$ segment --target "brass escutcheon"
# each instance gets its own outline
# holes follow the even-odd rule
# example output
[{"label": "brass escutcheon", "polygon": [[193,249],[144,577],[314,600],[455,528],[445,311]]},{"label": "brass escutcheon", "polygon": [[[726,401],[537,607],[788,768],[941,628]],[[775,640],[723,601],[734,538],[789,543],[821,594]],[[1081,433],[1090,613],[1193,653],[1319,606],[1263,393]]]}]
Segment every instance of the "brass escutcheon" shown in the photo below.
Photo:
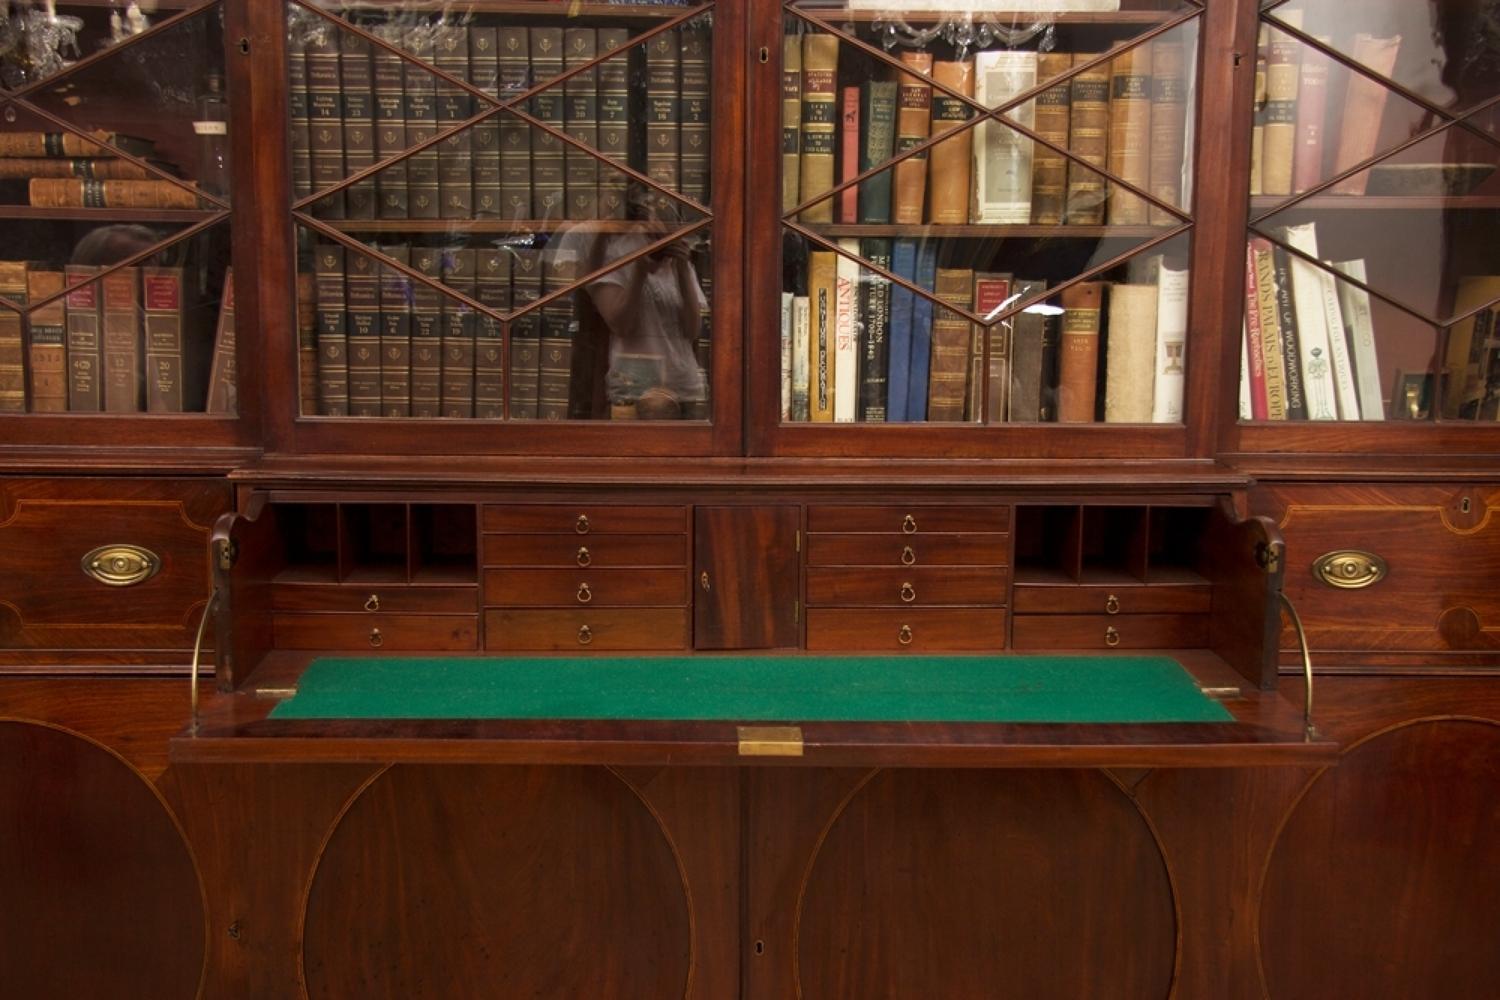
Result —
[{"label": "brass escutcheon", "polygon": [[590,626],[586,625],[581,625],[578,631],[578,640],[581,645],[589,645],[592,641],[592,632]]},{"label": "brass escutcheon", "polygon": [[1119,645],[1121,640],[1120,632],[1113,626],[1106,627],[1104,640],[1107,646],[1111,647],[1115,647]]},{"label": "brass escutcheon", "polygon": [[913,515],[907,514],[904,519],[902,525],[902,530],[904,534],[914,534],[917,530],[917,524]]},{"label": "brass escutcheon", "polygon": [[575,524],[575,532],[581,535],[589,533],[590,529],[590,524],[589,519],[586,514],[578,514]]},{"label": "brass escutcheon", "polygon": [[1326,585],[1339,589],[1349,590],[1366,588],[1377,583],[1387,575],[1388,565],[1384,559],[1372,553],[1358,550],[1336,550],[1319,557],[1313,564],[1313,575]]},{"label": "brass escutcheon", "polygon": [[912,643],[914,636],[912,628],[908,625],[903,624],[898,631],[898,641],[903,645],[908,645]]},{"label": "brass escutcheon", "polygon": [[915,564],[917,558],[914,550],[912,546],[908,545],[903,548],[900,560],[903,566],[910,566]]},{"label": "brass escutcheon", "polygon": [[581,582],[577,591],[577,599],[579,603],[586,604],[592,601],[592,593],[588,582]]},{"label": "brass escutcheon", "polygon": [[384,638],[379,628],[375,628],[371,630],[368,641],[371,646],[377,648],[383,646]]},{"label": "brass escutcheon", "polygon": [[371,594],[364,604],[364,609],[368,612],[376,612],[380,610],[380,599],[378,594]]},{"label": "brass escutcheon", "polygon": [[579,547],[576,558],[577,564],[581,567],[588,567],[591,563],[591,555],[587,547]]},{"label": "brass escutcheon", "polygon": [[900,598],[905,603],[911,603],[915,601],[916,595],[913,585],[909,582],[902,582],[900,589]]},{"label": "brass escutcheon", "polygon": [[139,546],[127,544],[113,544],[99,547],[84,555],[81,562],[83,572],[93,579],[108,586],[127,587],[144,582],[156,574],[161,569],[161,559],[154,552]]},{"label": "brass escutcheon", "polygon": [[1105,610],[1108,615],[1115,615],[1121,612],[1121,603],[1118,597],[1114,594],[1110,594],[1105,603]]}]

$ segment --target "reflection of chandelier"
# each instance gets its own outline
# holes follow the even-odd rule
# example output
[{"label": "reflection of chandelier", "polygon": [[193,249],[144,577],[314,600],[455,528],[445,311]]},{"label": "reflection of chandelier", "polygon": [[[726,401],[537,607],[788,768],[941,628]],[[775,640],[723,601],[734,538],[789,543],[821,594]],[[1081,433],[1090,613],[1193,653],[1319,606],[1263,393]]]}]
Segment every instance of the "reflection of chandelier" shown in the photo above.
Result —
[{"label": "reflection of chandelier", "polygon": [[929,27],[914,27],[905,18],[898,16],[875,17],[870,24],[887,51],[899,46],[922,48],[939,39],[955,47],[959,59],[963,58],[969,49],[983,48],[998,42],[1008,48],[1018,47],[1039,38],[1038,51],[1051,51],[1055,45],[1054,22],[1050,15],[1042,15],[1026,24],[1002,23],[996,14],[950,13],[941,14]]}]

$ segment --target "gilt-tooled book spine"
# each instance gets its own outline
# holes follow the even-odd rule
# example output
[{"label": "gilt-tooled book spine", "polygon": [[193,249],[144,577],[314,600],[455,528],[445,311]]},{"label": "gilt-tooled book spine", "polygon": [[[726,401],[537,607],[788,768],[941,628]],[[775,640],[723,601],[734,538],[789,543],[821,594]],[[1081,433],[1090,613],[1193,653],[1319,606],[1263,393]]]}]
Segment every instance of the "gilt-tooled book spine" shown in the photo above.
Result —
[{"label": "gilt-tooled book spine", "polygon": [[380,290],[379,267],[372,258],[364,254],[346,253],[345,269],[348,388],[349,392],[349,415],[356,417],[375,417],[381,415],[382,393]]},{"label": "gilt-tooled book spine", "polygon": [[1095,411],[1103,284],[1099,282],[1083,282],[1065,289],[1062,294],[1064,313],[1059,349],[1058,396],[1057,421],[1063,423],[1088,423],[1094,421]]},{"label": "gilt-tooled book spine", "polygon": [[313,179],[306,52],[306,39],[298,34],[288,39],[287,46],[289,109],[289,143],[291,158],[291,176],[294,196],[299,199],[309,196],[312,192]]},{"label": "gilt-tooled book spine", "polygon": [[[530,125],[512,115],[502,114],[499,118],[501,205],[503,216],[509,219],[529,219],[532,213],[531,156],[532,142]],[[499,92],[503,99],[513,98],[527,89],[530,80],[529,33],[525,27],[502,26],[497,33],[499,49]]]},{"label": "gilt-tooled book spine", "polygon": [[[1011,323],[987,328],[977,327],[973,330],[969,382],[964,418],[971,421],[987,420],[991,422],[1004,421],[1007,412],[1011,375]],[[974,275],[972,299],[975,314],[982,317],[996,316],[1010,295],[1011,275],[981,272]],[[988,403],[984,401],[983,360],[986,339],[989,352]]]},{"label": "gilt-tooled book spine", "polygon": [[[926,78],[931,76],[934,59],[930,53],[908,51],[901,54],[901,61],[912,71],[902,75],[898,85],[895,151],[899,155],[919,145],[929,138],[932,89]],[[892,218],[896,224],[911,225],[923,222],[927,183],[928,155],[924,151],[895,164],[892,185]]]},{"label": "gilt-tooled book spine", "polygon": [[1151,421],[1153,398],[1153,372],[1156,349],[1157,289],[1154,285],[1117,283],[1109,286],[1108,348],[1106,354],[1104,417],[1106,423],[1144,424]]},{"label": "gilt-tooled book spine", "polygon": [[681,193],[706,206],[710,198],[711,106],[710,64],[711,36],[706,29],[686,26],[681,31],[680,64],[680,108],[681,124],[679,162]]},{"label": "gilt-tooled book spine", "polygon": [[[1012,316],[1005,324],[1010,342],[1010,388],[1007,408],[1003,411],[992,409],[996,420],[1002,412],[1010,422],[1037,422],[1042,420],[1042,404],[1045,380],[1043,359],[1047,330],[1047,319],[1042,311],[1023,311]],[[1015,278],[1011,284],[1010,294],[1015,296],[1015,304],[1029,301],[1046,290],[1047,282],[1035,279]]]},{"label": "gilt-tooled book spine", "polygon": [[802,38],[800,34],[790,33],[783,36],[782,83],[782,212],[790,212],[800,201],[800,169],[802,78]]},{"label": "gilt-tooled book spine", "polygon": [[809,414],[811,422],[833,422],[834,413],[837,301],[836,254],[830,251],[814,251],[809,253],[808,284],[810,304],[809,359]]},{"label": "gilt-tooled book spine", "polygon": [[[933,146],[929,154],[931,181],[929,221],[935,224],[966,224],[969,220],[974,129],[966,129]],[[931,134],[935,136],[956,129],[970,118],[970,109],[960,99],[933,88]],[[934,82],[972,98],[975,88],[975,64],[970,61],[941,61],[933,63]]]},{"label": "gilt-tooled book spine", "polygon": [[[599,149],[597,68],[590,68],[568,78],[564,84],[564,115],[567,134],[591,150]],[[566,217],[571,220],[589,220],[599,218],[599,160],[586,150],[569,147],[565,152]],[[594,60],[598,46],[596,30],[590,27],[569,27],[564,34],[564,66],[569,70]]]},{"label": "gilt-tooled book spine", "polygon": [[0,158],[0,179],[13,180],[36,178],[79,178],[89,180],[150,180],[155,178],[147,169],[127,160],[103,158],[40,158]]},{"label": "gilt-tooled book spine", "polygon": [[141,328],[139,314],[139,268],[125,267],[112,271],[101,279],[101,296],[102,302],[101,331],[104,372],[104,408],[106,412],[131,413],[141,411]]},{"label": "gilt-tooled book spine", "polygon": [[679,160],[681,127],[679,67],[680,41],[675,32],[667,31],[648,42],[646,54],[646,141],[645,164],[647,176],[662,186],[672,190],[680,190]]},{"label": "gilt-tooled book spine", "polygon": [[[65,328],[65,302],[60,298],[50,304],[34,309],[28,316],[30,328],[31,398],[33,412],[67,412],[68,384],[66,365]],[[37,303],[64,290],[64,275],[61,271],[33,270],[28,273],[29,300]]]},{"label": "gilt-tooled book spine", "polygon": [[[1032,222],[1036,224],[1059,224],[1063,222],[1067,199],[1068,159],[1044,146],[1037,145],[1034,152],[1032,190]],[[1072,89],[1070,82],[1065,81],[1046,90],[1036,98],[1034,118],[1037,134],[1064,149],[1068,148]],[[1038,82],[1057,79],[1071,68],[1073,59],[1071,53],[1054,52],[1038,54]]]},{"label": "gilt-tooled book spine", "polygon": [[[923,421],[927,419],[932,330],[934,318],[934,306],[930,297],[914,296],[912,310],[910,372],[907,404],[908,420]],[[935,293],[937,240],[925,240],[918,245],[916,260],[916,285],[930,293]]]},{"label": "gilt-tooled book spine", "polygon": [[183,329],[184,273],[181,267],[141,267],[141,278],[146,372],[147,412],[179,413],[184,411]]},{"label": "gilt-tooled book spine", "polygon": [[[473,214],[475,218],[497,218],[502,216],[500,141],[500,119],[490,117],[472,127]],[[470,82],[491,97],[498,96],[498,37],[496,28],[470,25],[468,29],[470,68]]]},{"label": "gilt-tooled book spine", "polygon": [[[1152,89],[1149,166],[1149,190],[1158,200],[1178,206],[1182,200],[1182,173],[1184,164],[1187,104],[1187,81],[1184,43],[1179,40],[1159,40],[1153,44],[1151,85]],[[1162,208],[1151,206],[1149,212],[1150,223],[1159,225],[1173,222],[1173,217]]]},{"label": "gilt-tooled book spine", "polygon": [[[373,81],[370,43],[363,37],[351,32],[343,35],[340,41],[340,61],[345,171],[349,175],[374,165],[376,144]],[[352,219],[372,219],[376,217],[378,204],[377,185],[373,177],[352,184],[346,191],[346,216]]]},{"label": "gilt-tooled book spine", "polygon": [[[445,295],[443,299],[441,413],[445,418],[472,418],[474,414],[475,356],[476,313],[471,305]],[[474,249],[457,249],[443,252],[444,283],[449,287],[472,298],[476,295],[476,262]]]},{"label": "gilt-tooled book spine", "polygon": [[[630,143],[630,71],[629,28],[599,28],[597,37],[599,53],[614,53],[598,65],[598,147],[608,160],[628,166]],[[599,219],[625,219],[627,214],[628,175],[603,164],[599,169]]]},{"label": "gilt-tooled book spine", "polygon": [[[540,317],[535,309],[511,322],[511,419],[536,419],[538,414],[540,343]],[[512,252],[512,286],[513,308],[520,309],[540,299],[542,284],[542,267],[539,250],[519,249]]]},{"label": "gilt-tooled book spine", "polygon": [[204,412],[231,415],[237,414],[236,332],[235,325],[233,276],[232,268],[226,268],[209,375],[209,382]]},{"label": "gilt-tooled book spine", "polygon": [[[417,418],[436,418],[442,413],[442,352],[443,294],[425,282],[412,281],[411,357],[411,416]],[[411,262],[413,269],[423,276],[438,282],[442,280],[441,250],[429,247],[412,247]]]},{"label": "gilt-tooled book spine", "polygon": [[[888,161],[894,153],[897,94],[898,84],[894,81],[866,81],[861,88],[861,127],[863,138],[858,171],[864,172]],[[872,224],[888,224],[891,220],[892,196],[892,170],[882,170],[860,184],[858,194],[859,222]]]},{"label": "gilt-tooled book spine", "polygon": [[1297,108],[1300,79],[1300,42],[1283,32],[1276,31],[1271,34],[1268,44],[1267,95],[1263,133],[1262,191],[1267,195],[1288,195],[1292,191]]},{"label": "gilt-tooled book spine", "polygon": [[[558,137],[536,128],[532,135],[532,212],[535,219],[563,219],[566,193],[564,145]],[[563,29],[534,27],[530,31],[531,85],[539,85],[552,80],[563,72]],[[536,95],[529,102],[532,116],[559,131],[565,127],[564,100],[564,86],[553,86]]]},{"label": "gilt-tooled book spine", "polygon": [[[435,137],[438,129],[437,86],[436,77],[421,63],[431,63],[433,59],[433,40],[430,31],[412,28],[405,35],[404,46],[417,62],[403,61],[407,141],[409,147]],[[439,219],[440,200],[439,155],[437,146],[429,146],[407,158],[408,216],[414,219]]]},{"label": "gilt-tooled book spine", "polygon": [[[409,417],[411,413],[411,322],[412,280],[395,267],[381,266],[379,279],[380,309],[380,375],[381,415],[387,417]],[[384,255],[403,264],[410,264],[410,251],[406,244],[382,248]]]},{"label": "gilt-tooled book spine", "polygon": [[[836,84],[838,57],[838,39],[826,33],[810,32],[802,36],[802,101],[799,199],[804,203],[831,190],[834,183],[834,167],[837,123]],[[825,199],[801,213],[801,221],[810,223],[831,222],[833,218],[833,200]],[[814,297],[812,311],[815,334],[818,304]],[[818,406],[812,405],[813,419],[817,420]]]},{"label": "gilt-tooled book spine", "polygon": [[[338,35],[331,24],[322,24],[307,36],[305,48],[312,189],[319,191],[341,182],[345,176],[343,120]],[[345,218],[345,194],[341,191],[321,198],[313,207],[314,214],[323,219]]]},{"label": "gilt-tooled book spine", "polygon": [[[1110,173],[1142,190],[1150,184],[1151,94],[1152,43],[1142,43],[1116,57],[1112,63],[1110,112],[1109,161]],[[1108,220],[1111,225],[1145,224],[1149,220],[1148,203],[1116,184],[1110,188]]]},{"label": "gilt-tooled book spine", "polygon": [[[910,361],[914,299],[914,293],[904,284],[892,282],[888,341],[887,422],[903,422],[908,420],[908,401],[911,372]],[[896,239],[892,246],[891,273],[907,282],[916,282],[917,241],[913,239]]]},{"label": "gilt-tooled book spine", "polygon": [[348,416],[350,407],[349,392],[347,312],[344,273],[345,250],[341,245],[318,245],[315,251],[318,356],[319,414],[326,416]]},{"label": "gilt-tooled book spine", "polygon": [[1254,298],[1246,307],[1253,310],[1259,326],[1260,349],[1265,375],[1266,420],[1289,420],[1285,356],[1276,283],[1276,266],[1272,245],[1262,237],[1250,239],[1248,248]]},{"label": "gilt-tooled book spine", "polygon": [[[376,46],[372,52],[376,155],[383,161],[407,149],[406,98],[403,89],[403,60],[394,52]],[[383,219],[403,219],[408,217],[408,160],[402,159],[383,167],[375,178],[378,200],[377,215]],[[392,45],[400,45],[400,29],[384,26],[375,29],[375,33]]]},{"label": "gilt-tooled book spine", "polygon": [[154,141],[124,134],[97,130],[86,135],[70,132],[0,132],[0,157],[64,157],[73,158],[114,156],[117,151],[143,158],[150,158],[155,155]]},{"label": "gilt-tooled book spine", "polygon": [[173,209],[194,210],[201,204],[193,191],[166,180],[97,180],[81,178],[49,178],[33,177],[28,182],[29,205],[40,207],[119,208]]},{"label": "gilt-tooled book spine", "polygon": [[1292,193],[1301,193],[1323,180],[1324,150],[1330,79],[1330,65],[1326,58],[1306,52],[1300,64],[1292,173]]},{"label": "gilt-tooled book spine", "polygon": [[[889,280],[869,270],[861,270],[860,280],[863,290],[860,301],[863,330],[861,337],[859,420],[865,422],[885,422],[887,414],[887,398],[891,285]],[[890,270],[892,266],[892,242],[886,238],[865,238],[860,241],[860,256],[875,266]]]},{"label": "gilt-tooled book spine", "polygon": [[[563,295],[541,308],[541,334],[539,348],[538,418],[549,421],[565,420],[568,416],[572,358],[578,323],[577,309],[573,295]],[[579,278],[580,260],[574,248],[549,248],[543,252],[544,282],[545,292],[551,292],[571,285]]]},{"label": "gilt-tooled book spine", "polygon": [[[26,372],[22,318],[18,311],[0,307],[0,412],[26,412]],[[27,300],[27,264],[23,261],[0,261],[0,296],[17,305],[24,305]]]},{"label": "gilt-tooled book spine", "polygon": [[[310,416],[319,414],[319,360],[316,285],[316,275],[311,272],[299,270],[296,279],[296,324],[298,344],[299,396],[299,413]],[[104,294],[107,311],[109,295],[107,287]],[[106,311],[106,334],[108,326]],[[106,369],[108,360],[106,347]],[[106,398],[109,392],[106,384]]]},{"label": "gilt-tooled book spine", "polygon": [[[1069,148],[1077,158],[1069,164],[1067,207],[1067,223],[1077,225],[1096,225],[1103,222],[1106,187],[1102,171],[1107,165],[1110,133],[1109,112],[1110,62],[1104,61],[1072,77]],[[1095,57],[1096,53],[1079,53],[1074,56],[1075,66]]]},{"label": "gilt-tooled book spine", "polygon": [[[933,319],[927,397],[927,420],[934,422],[962,422],[965,418],[965,401],[970,378],[971,340],[971,323],[960,314],[942,306],[936,306]],[[967,310],[972,306],[974,272],[969,269],[937,268],[934,292],[946,304]]]},{"label": "gilt-tooled book spine", "polygon": [[65,301],[68,386],[68,411],[73,412],[99,412],[102,407],[102,356],[100,334],[100,314],[97,282],[83,284],[99,272],[97,266],[68,264],[65,268],[65,278],[69,291]]},{"label": "gilt-tooled book spine", "polygon": [[[502,419],[504,415],[504,379],[505,359],[503,333],[500,320],[480,313],[476,319],[475,342],[475,416],[480,419]],[[498,312],[507,312],[511,306],[510,281],[510,257],[507,251],[488,248],[476,252],[476,298],[483,305]]]},{"label": "gilt-tooled book spine", "polygon": [[[440,141],[438,146],[439,216],[446,219],[471,219],[474,213],[472,129],[464,129]],[[464,26],[446,25],[438,31],[434,40],[435,66],[450,76],[466,80],[469,70],[468,35]],[[473,115],[473,97],[466,91],[445,83],[439,86],[437,98],[437,123],[440,131],[445,131]]]}]

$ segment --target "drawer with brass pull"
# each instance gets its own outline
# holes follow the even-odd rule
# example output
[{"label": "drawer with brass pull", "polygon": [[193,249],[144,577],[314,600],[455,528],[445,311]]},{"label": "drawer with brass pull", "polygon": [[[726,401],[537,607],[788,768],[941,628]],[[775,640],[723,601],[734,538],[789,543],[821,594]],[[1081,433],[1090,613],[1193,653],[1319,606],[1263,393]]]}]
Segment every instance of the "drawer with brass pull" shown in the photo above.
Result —
[{"label": "drawer with brass pull", "polygon": [[818,567],[807,570],[807,600],[809,607],[832,606],[917,606],[948,605],[997,606],[1005,604],[1008,574],[1004,568],[984,567],[913,567],[892,568],[876,567]]},{"label": "drawer with brass pull", "polygon": [[277,613],[271,619],[277,648],[304,650],[461,651],[478,649],[477,615],[422,615]]},{"label": "drawer with brass pull", "polygon": [[484,535],[483,556],[485,566],[614,568],[643,566],[656,567],[686,566],[687,538],[686,534],[596,534],[591,532],[586,538],[575,535]]},{"label": "drawer with brass pull", "polygon": [[486,605],[513,607],[556,607],[586,605],[605,607],[685,605],[687,596],[686,574],[681,570],[639,569],[599,569],[590,567],[569,569],[487,569],[484,574],[484,597]]},{"label": "drawer with brass pull", "polygon": [[808,508],[808,531],[813,532],[892,532],[905,535],[920,535],[934,532],[943,533],[964,532],[1003,533],[1008,531],[1010,522],[1010,508],[1006,506],[958,505],[933,506],[859,505],[815,505]]},{"label": "drawer with brass pull", "polygon": [[600,534],[648,534],[685,533],[688,526],[687,508],[683,506],[610,506],[589,503],[576,505],[488,505],[483,508],[482,523],[484,532],[524,534],[566,534],[580,536]]},{"label": "drawer with brass pull", "polygon": [[899,611],[884,609],[813,609],[807,612],[807,648],[812,651],[839,651],[848,650],[894,652],[966,651],[970,652],[999,651],[1005,646],[1006,616],[1004,609],[917,608]]},{"label": "drawer with brass pull", "polygon": [[1162,649],[1206,647],[1209,639],[1209,616],[1203,615],[1142,614],[1138,615],[1036,615],[1016,614],[1013,628],[1013,645],[1016,650],[1057,650]]},{"label": "drawer with brass pull", "polygon": [[1010,536],[1003,534],[924,533],[914,536],[873,535],[853,533],[815,533],[808,536],[807,562],[809,566],[1005,566],[1009,563]]},{"label": "drawer with brass pull", "polygon": [[681,650],[687,645],[689,631],[687,610],[678,608],[610,609],[589,609],[535,610],[489,609],[485,616],[485,642],[487,650],[563,652]]},{"label": "drawer with brass pull", "polygon": [[1172,613],[1185,614],[1208,613],[1211,603],[1211,585],[1206,582],[1199,584],[1176,584],[1153,586],[1134,584],[1108,586],[1100,585],[1064,585],[1058,586],[1018,584],[1014,587],[1014,608],[1017,614],[1033,613],[1130,615],[1150,613]]},{"label": "drawer with brass pull", "polygon": [[409,586],[367,587],[327,584],[304,584],[294,585],[277,583],[271,587],[271,602],[273,610],[279,611],[392,613],[475,614],[478,608],[478,591],[476,587],[413,587]]}]

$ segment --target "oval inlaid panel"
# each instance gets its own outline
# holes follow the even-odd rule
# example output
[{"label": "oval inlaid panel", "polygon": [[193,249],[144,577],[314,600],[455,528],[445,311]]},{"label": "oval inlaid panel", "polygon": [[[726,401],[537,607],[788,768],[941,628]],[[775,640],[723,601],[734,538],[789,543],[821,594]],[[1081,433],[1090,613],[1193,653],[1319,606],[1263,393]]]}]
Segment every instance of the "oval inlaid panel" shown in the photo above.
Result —
[{"label": "oval inlaid panel", "polygon": [[303,945],[307,987],[311,998],[377,1000],[383,998],[637,997],[662,1000],[685,995],[691,961],[692,935],[680,868],[659,824],[630,788],[602,767],[397,766],[380,776],[351,806],[330,838],[310,888]]},{"label": "oval inlaid panel", "polygon": [[39,724],[0,720],[0,995],[37,1000],[107,997],[117,1000],[193,1000],[203,971],[206,929],[199,878],[179,829],[149,783],[112,753],[78,735]]},{"label": "oval inlaid panel", "polygon": [[1480,722],[1436,721],[1413,724],[1375,737],[1351,750],[1340,763],[1316,778],[1285,824],[1271,857],[1261,897],[1260,940],[1268,993],[1275,1000],[1309,997],[1391,997],[1494,998],[1500,990],[1500,726]]},{"label": "oval inlaid panel", "polygon": [[880,773],[855,795],[829,830],[804,886],[797,946],[801,994],[807,1000],[949,997],[1022,998],[1165,998],[1172,984],[1175,954],[1175,918],[1169,876],[1152,833],[1132,802],[1098,771],[951,771],[895,770]]}]

